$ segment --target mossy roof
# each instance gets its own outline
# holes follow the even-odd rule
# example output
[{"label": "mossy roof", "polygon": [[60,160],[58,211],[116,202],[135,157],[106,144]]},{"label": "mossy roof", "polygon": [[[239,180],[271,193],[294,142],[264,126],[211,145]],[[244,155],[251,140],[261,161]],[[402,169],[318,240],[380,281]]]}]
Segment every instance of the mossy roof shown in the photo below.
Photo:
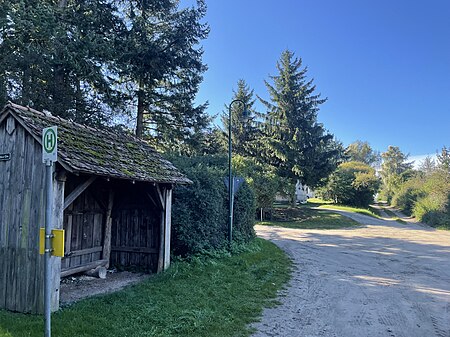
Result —
[{"label": "mossy roof", "polygon": [[42,129],[51,126],[58,126],[58,161],[63,167],[76,174],[88,174],[121,179],[160,183],[186,184],[192,182],[181,173],[174,165],[163,157],[144,141],[130,134],[119,133],[109,130],[93,128],[54,116],[12,103],[8,103],[0,114],[0,121],[7,114],[11,113],[33,136],[41,144]]}]

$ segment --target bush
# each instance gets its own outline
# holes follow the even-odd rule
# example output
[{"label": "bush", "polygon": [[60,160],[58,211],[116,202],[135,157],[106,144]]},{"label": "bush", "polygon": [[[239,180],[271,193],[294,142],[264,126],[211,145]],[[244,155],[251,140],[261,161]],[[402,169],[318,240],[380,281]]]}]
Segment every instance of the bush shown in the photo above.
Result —
[{"label": "bush", "polygon": [[374,195],[378,189],[379,185],[379,180],[375,175],[375,170],[366,164],[358,162],[347,162],[338,166],[338,168],[330,176],[326,186],[321,189],[321,194],[327,199],[333,200],[335,203],[356,206],[367,207],[373,200]]},{"label": "bush", "polygon": [[420,177],[415,177],[403,183],[400,187],[395,193],[393,197],[391,202],[394,206],[399,208],[403,211],[408,215],[412,214],[414,206],[419,199],[425,197],[426,193],[423,189],[424,179]]},{"label": "bush", "polygon": [[[223,249],[228,246],[228,224],[229,220],[228,205],[228,193],[223,178],[227,176],[226,163],[226,158],[204,156],[196,158],[169,158],[173,163],[194,182],[190,185],[178,186],[174,191],[172,222],[172,247],[174,255],[185,256],[199,254],[208,251]],[[235,196],[234,211],[234,224],[233,237],[235,242],[246,242],[255,236],[253,226],[255,209],[253,192],[247,184],[243,183]]]},{"label": "bush", "polygon": [[427,177],[421,189],[424,195],[423,197],[418,199],[413,208],[413,214],[417,219],[435,227],[443,227],[450,228],[450,176],[440,170]]}]

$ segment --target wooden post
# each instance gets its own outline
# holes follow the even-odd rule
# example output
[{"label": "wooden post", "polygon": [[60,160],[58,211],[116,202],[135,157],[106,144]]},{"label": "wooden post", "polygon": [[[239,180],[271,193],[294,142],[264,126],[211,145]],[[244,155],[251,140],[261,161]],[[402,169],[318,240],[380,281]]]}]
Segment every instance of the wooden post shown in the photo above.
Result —
[{"label": "wooden post", "polygon": [[164,241],[165,245],[164,254],[164,270],[168,269],[170,265],[170,251],[171,229],[171,217],[172,195],[172,190],[170,187],[165,190],[165,237]]},{"label": "wooden post", "polygon": [[[63,218],[64,206],[64,193],[66,177],[66,172],[62,168],[60,172],[56,172],[55,180],[53,186],[53,196],[52,225],[54,229],[62,229],[64,217]],[[51,296],[51,311],[55,311],[59,309],[59,305],[61,270],[61,257],[51,256],[50,259],[52,267],[51,288],[52,291]]]},{"label": "wooden post", "polygon": [[[163,271],[164,269],[164,258],[165,250],[164,252],[165,242],[165,203],[161,202],[160,223],[160,233],[159,244],[158,261],[157,272],[159,273]],[[163,193],[160,193],[159,186],[158,188],[158,192],[159,196],[163,195]]]},{"label": "wooden post", "polygon": [[114,197],[114,193],[112,189],[109,192],[108,202],[108,206],[106,214],[105,232],[104,237],[104,241],[102,257],[103,260],[107,260],[106,268],[109,268],[110,261],[111,247],[111,240],[112,218],[112,212]]}]

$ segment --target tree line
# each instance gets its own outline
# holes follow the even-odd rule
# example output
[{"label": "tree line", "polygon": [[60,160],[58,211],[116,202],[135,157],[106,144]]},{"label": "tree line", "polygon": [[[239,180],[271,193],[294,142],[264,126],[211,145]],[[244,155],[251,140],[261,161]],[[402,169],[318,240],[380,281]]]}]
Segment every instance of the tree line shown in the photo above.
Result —
[{"label": "tree line", "polygon": [[[177,0],[5,0],[0,3],[0,106],[9,100],[41,110],[48,110],[56,115],[96,127],[114,127],[119,131],[132,132],[150,142],[154,147],[170,156],[226,156],[228,136],[228,106],[222,116],[223,129],[213,125],[211,116],[206,113],[207,103],[195,104],[195,98],[207,67],[203,60],[202,41],[208,37],[209,27],[204,21],[206,6],[204,0],[198,0],[195,5],[182,8]],[[285,50],[276,64],[277,72],[265,81],[269,99],[264,99],[253,91],[244,80],[239,80],[230,101],[237,99],[244,102],[250,114],[244,117],[242,104],[231,106],[232,140],[235,172],[245,177],[254,190],[258,207],[270,206],[276,193],[281,191],[293,197],[295,183],[299,181],[313,188],[322,187],[323,194],[337,202],[367,205],[381,185],[381,194],[394,203],[402,198],[394,197],[405,183],[416,175],[406,161],[407,157],[397,148],[393,147],[383,154],[373,150],[367,142],[358,141],[345,148],[318,120],[318,114],[326,99],[321,96],[302,61],[293,51]],[[256,111],[256,101],[262,102],[264,111]],[[374,167],[380,167],[382,180],[378,179]],[[219,161],[211,159],[212,164]]]}]

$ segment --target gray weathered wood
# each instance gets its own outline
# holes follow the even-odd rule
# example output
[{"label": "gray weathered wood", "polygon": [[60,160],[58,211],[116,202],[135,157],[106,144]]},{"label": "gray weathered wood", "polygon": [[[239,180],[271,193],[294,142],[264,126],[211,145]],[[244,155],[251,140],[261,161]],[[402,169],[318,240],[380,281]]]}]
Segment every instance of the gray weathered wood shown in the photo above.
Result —
[{"label": "gray weathered wood", "polygon": [[66,277],[75,274],[84,272],[88,270],[94,269],[99,266],[105,266],[107,262],[106,260],[97,260],[99,261],[95,261],[88,264],[73,268],[65,269],[61,271],[61,277]]},{"label": "gray weathered wood", "polygon": [[104,240],[102,258],[108,261],[106,268],[109,268],[110,262],[111,249],[112,219],[112,211],[114,199],[114,194],[113,190],[109,190],[108,201],[108,207],[106,213],[105,229],[104,234]]},{"label": "gray weathered wood", "polygon": [[142,247],[138,247],[112,246],[111,249],[112,251],[117,252],[131,252],[147,254],[154,254],[158,253],[159,250],[155,248]]},{"label": "gray weathered wood", "polygon": [[165,231],[164,236],[165,234],[164,243],[164,270],[168,269],[170,265],[170,252],[171,230],[171,220],[172,198],[172,190],[171,188],[167,188],[165,192],[165,226]]},{"label": "gray weathered wood", "polygon": [[107,270],[106,268],[102,266],[99,266],[94,269],[89,270],[85,272],[86,275],[99,278],[101,279],[105,279],[107,274]]},{"label": "gray weathered wood", "polygon": [[97,178],[96,176],[90,176],[86,181],[75,188],[66,198],[64,202],[64,209],[65,209],[77,199]]}]

